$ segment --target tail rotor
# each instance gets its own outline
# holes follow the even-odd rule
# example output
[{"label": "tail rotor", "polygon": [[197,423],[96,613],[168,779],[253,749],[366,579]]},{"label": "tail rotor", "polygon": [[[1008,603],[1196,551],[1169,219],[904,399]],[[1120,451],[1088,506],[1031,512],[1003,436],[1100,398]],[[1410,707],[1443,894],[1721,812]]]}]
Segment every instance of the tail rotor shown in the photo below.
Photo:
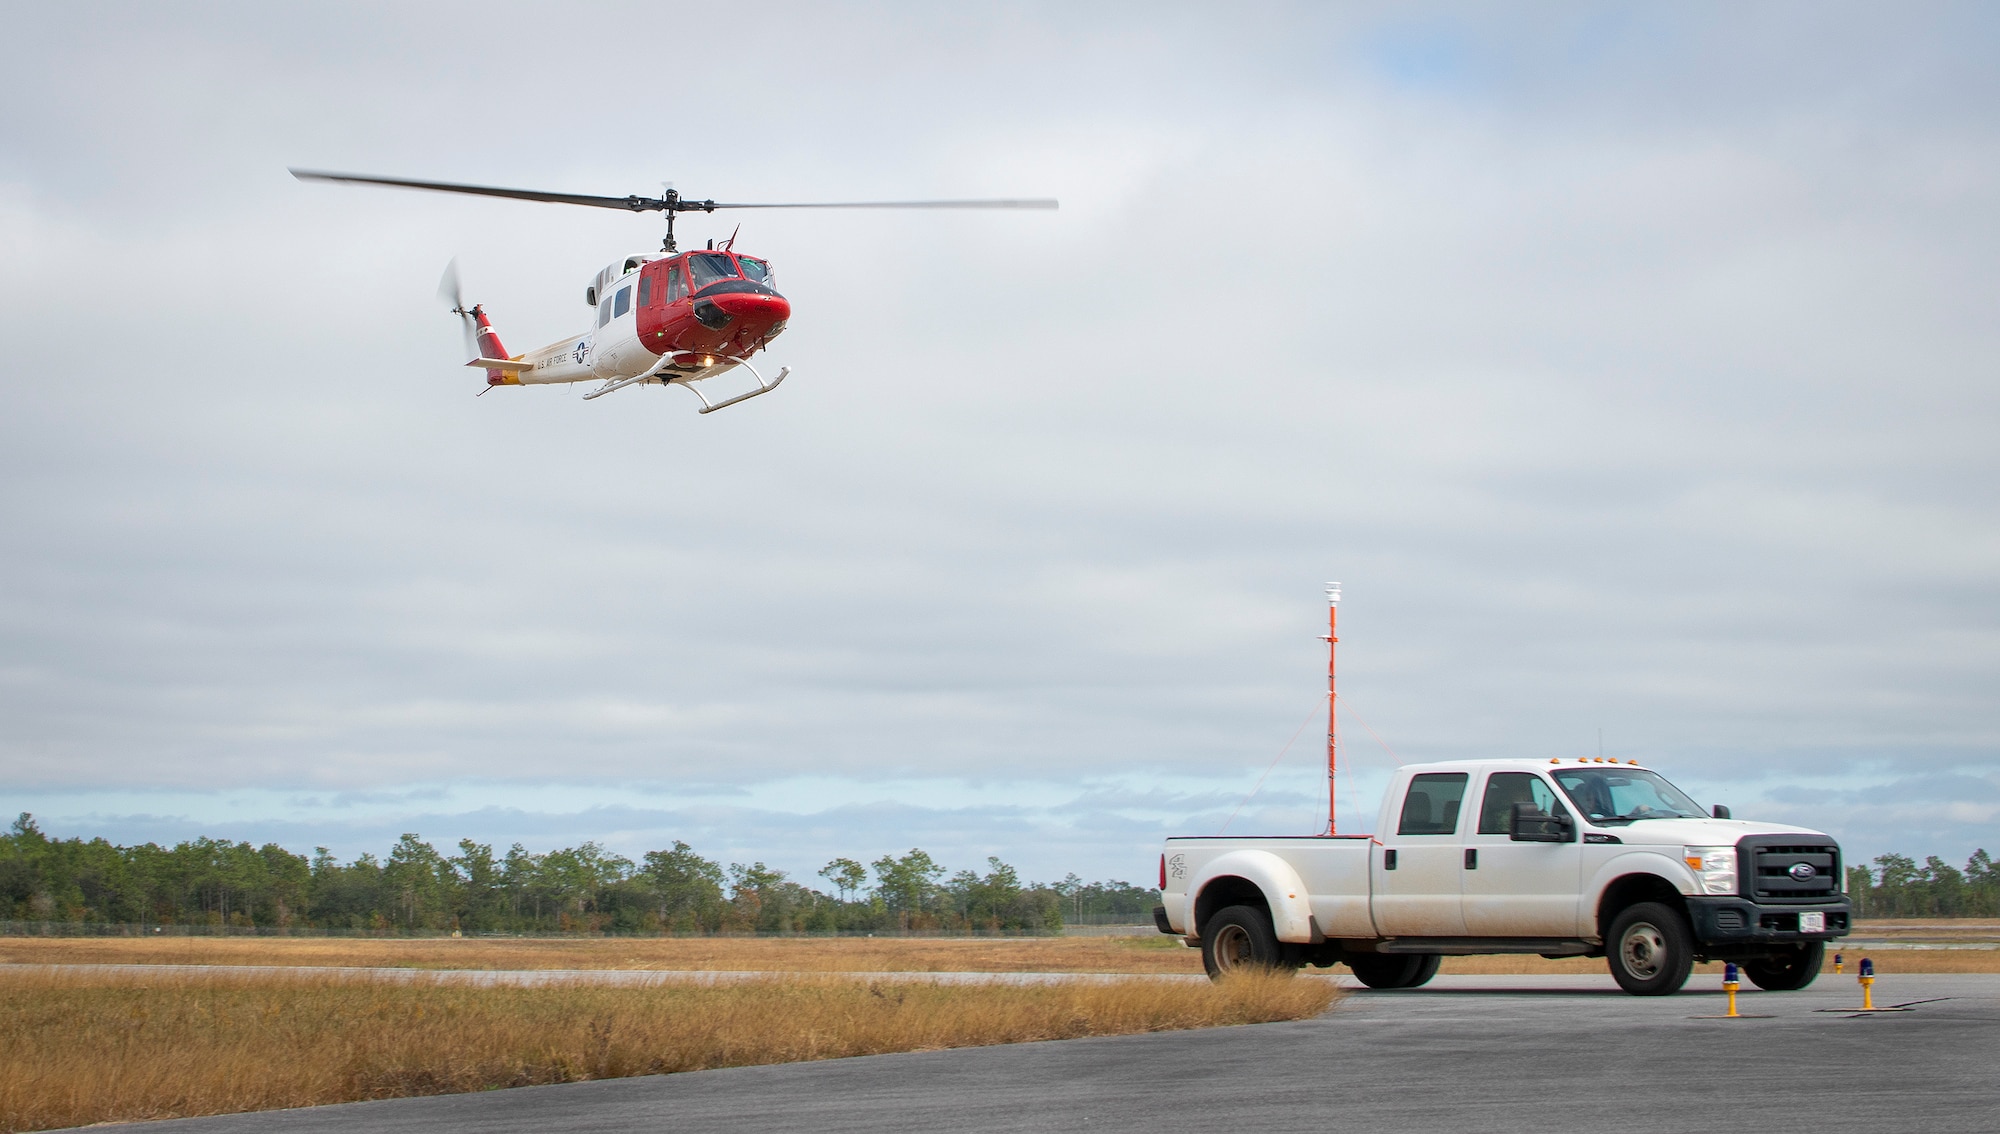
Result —
[{"label": "tail rotor", "polygon": [[463,303],[457,263],[455,256],[448,264],[440,281],[438,295],[461,320],[463,341],[468,361],[482,358],[477,340],[476,306],[468,310]]}]

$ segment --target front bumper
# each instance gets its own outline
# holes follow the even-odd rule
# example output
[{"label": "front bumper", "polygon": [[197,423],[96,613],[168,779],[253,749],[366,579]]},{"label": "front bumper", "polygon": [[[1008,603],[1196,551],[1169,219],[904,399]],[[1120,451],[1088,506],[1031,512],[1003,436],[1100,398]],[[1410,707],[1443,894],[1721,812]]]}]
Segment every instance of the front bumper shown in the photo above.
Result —
[{"label": "front bumper", "polygon": [[[1686,901],[1695,939],[1704,946],[1788,944],[1794,945],[1834,939],[1849,934],[1852,922],[1852,904],[1843,896],[1832,902],[1765,904],[1738,897],[1688,896]],[[1800,933],[1798,915],[1805,911],[1825,914],[1826,931],[1817,933]]]}]

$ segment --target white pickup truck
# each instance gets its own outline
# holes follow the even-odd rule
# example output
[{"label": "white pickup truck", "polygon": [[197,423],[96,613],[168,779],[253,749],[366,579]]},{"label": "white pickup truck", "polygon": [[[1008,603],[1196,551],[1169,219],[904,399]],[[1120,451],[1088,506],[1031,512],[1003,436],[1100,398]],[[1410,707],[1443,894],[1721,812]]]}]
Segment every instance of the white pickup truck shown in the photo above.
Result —
[{"label": "white pickup truck", "polygon": [[1168,839],[1162,857],[1157,928],[1200,947],[1211,977],[1243,967],[1279,968],[1344,963],[1371,988],[1412,988],[1430,980],[1443,956],[1500,953],[1606,957],[1613,977],[1629,993],[1658,996],[1679,990],[1697,960],[1737,960],[1751,980],[1766,990],[1804,989],[1820,970],[1825,942],[1849,932],[1852,907],[1843,892],[1841,850],[1831,836],[1794,826],[1733,820],[1722,806],[1707,812],[1658,774],[1629,762],[1593,759],[1446,762],[1403,767],[1389,786],[1374,835],[1299,837],[1178,837]]}]

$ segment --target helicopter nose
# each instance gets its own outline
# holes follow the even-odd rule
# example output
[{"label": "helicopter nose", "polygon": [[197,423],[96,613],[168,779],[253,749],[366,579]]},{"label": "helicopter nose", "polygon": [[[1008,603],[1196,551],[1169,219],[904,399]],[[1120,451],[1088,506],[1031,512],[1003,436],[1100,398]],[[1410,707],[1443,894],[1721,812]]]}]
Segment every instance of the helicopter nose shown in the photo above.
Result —
[{"label": "helicopter nose", "polygon": [[732,317],[769,323],[787,320],[791,311],[789,303],[784,297],[774,294],[733,293],[713,296],[711,300],[721,311]]},{"label": "helicopter nose", "polygon": [[697,298],[693,306],[693,314],[698,321],[710,329],[719,331],[731,326],[757,331],[789,319],[790,309],[788,301],[774,293],[725,292]]}]

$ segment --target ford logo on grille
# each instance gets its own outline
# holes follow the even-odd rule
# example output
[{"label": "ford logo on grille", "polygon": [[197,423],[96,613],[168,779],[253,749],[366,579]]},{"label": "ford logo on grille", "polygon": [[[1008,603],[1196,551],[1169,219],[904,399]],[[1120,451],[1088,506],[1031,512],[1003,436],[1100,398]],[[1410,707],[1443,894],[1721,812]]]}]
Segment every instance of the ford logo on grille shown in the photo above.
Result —
[{"label": "ford logo on grille", "polygon": [[1815,867],[1810,863],[1800,862],[1791,866],[1788,871],[1789,876],[1796,882],[1806,882],[1815,877],[1818,873]]}]

